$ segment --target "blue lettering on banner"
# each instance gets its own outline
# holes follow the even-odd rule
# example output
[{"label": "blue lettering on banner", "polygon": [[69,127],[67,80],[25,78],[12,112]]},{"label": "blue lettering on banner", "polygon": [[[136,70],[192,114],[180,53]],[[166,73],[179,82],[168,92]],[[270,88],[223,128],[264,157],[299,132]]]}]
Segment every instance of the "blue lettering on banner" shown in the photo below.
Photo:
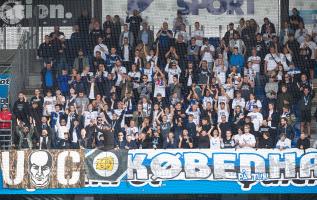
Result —
[{"label": "blue lettering on banner", "polygon": [[[254,15],[255,11],[254,0],[188,0],[177,0],[177,5],[179,8],[178,10],[184,15],[188,15],[190,14],[195,15],[199,15],[199,10],[206,9],[210,14],[215,15],[227,14],[228,15],[245,15],[245,13],[248,15]],[[134,10],[141,12],[145,11],[151,4],[154,0],[128,0],[128,11],[131,12]],[[243,4],[246,4],[246,10],[242,10]]]},{"label": "blue lettering on banner", "polygon": [[[110,156],[102,157],[104,162],[100,163],[103,167],[98,168],[100,173],[115,169],[115,165],[125,173],[114,181],[107,181],[107,179],[91,180],[86,179],[84,188],[72,189],[44,189],[33,191],[32,194],[69,194],[73,193],[80,194],[149,194],[153,193],[168,194],[175,193],[179,194],[190,191],[192,193],[317,193],[317,187],[312,187],[317,185],[317,149],[308,149],[304,151],[299,149],[289,149],[282,151],[275,149],[221,149],[217,150],[201,149],[190,150],[180,149],[174,149],[166,150],[162,149],[152,150],[137,149],[124,152],[127,154],[127,165],[112,162]],[[0,194],[24,194],[28,193],[25,189],[5,189],[0,190]],[[95,150],[86,150],[86,156],[90,155]],[[85,170],[93,169],[95,168],[88,166]],[[100,152],[106,155],[108,152]]]},{"label": "blue lettering on banner", "polygon": [[1,74],[0,77],[0,106],[1,108],[3,104],[8,104],[8,96],[10,81],[10,75],[8,74]]},{"label": "blue lettering on banner", "polygon": [[244,15],[246,11],[243,11],[241,7],[245,3],[247,4],[247,8],[246,12],[249,16],[254,14],[254,0],[200,0],[202,1],[195,0],[189,1],[181,0],[177,0],[177,4],[181,9],[178,10],[182,12],[182,14],[187,15],[191,14],[194,15],[199,15],[199,10],[202,9],[206,9],[210,14],[215,15],[220,15],[225,13],[229,15]]}]

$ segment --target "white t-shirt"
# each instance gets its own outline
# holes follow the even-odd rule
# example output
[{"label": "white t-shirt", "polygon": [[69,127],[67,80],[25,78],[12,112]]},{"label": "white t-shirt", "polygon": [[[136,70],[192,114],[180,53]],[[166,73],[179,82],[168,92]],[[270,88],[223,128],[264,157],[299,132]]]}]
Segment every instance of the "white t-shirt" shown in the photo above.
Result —
[{"label": "white t-shirt", "polygon": [[155,85],[154,92],[154,97],[157,97],[158,92],[159,93],[163,96],[161,97],[165,97],[166,86],[165,85],[164,80],[159,79],[154,81]]},{"label": "white t-shirt", "polygon": [[176,68],[170,68],[168,63],[165,68],[165,72],[168,73],[168,84],[172,84],[173,82],[173,76],[176,75],[178,76],[178,80],[181,73],[181,70],[179,66],[177,64]]},{"label": "white t-shirt", "polygon": [[146,61],[149,62],[151,62],[151,67],[154,69],[157,63],[158,59],[158,57],[157,56],[153,56],[147,55],[146,57]]},{"label": "white t-shirt", "polygon": [[[267,70],[270,71],[275,70],[277,67],[277,63],[280,62],[281,62],[281,60],[279,56],[275,53],[275,54],[268,54],[266,55],[264,60],[267,62]],[[273,55],[273,57],[271,56]]]},{"label": "white t-shirt", "polygon": [[247,116],[249,116],[251,119],[251,121],[254,125],[254,129],[255,131],[259,131],[259,127],[261,126],[263,119],[263,115],[261,113],[257,112],[249,112]]},{"label": "white t-shirt", "polygon": [[304,30],[298,29],[295,31],[295,37],[300,44],[305,40],[305,37],[308,33],[307,29],[302,29]]},{"label": "white t-shirt", "polygon": [[[239,144],[248,144],[254,146],[256,142],[255,138],[253,134],[247,133],[249,134],[245,134],[241,135],[241,137],[239,139]],[[251,148],[249,147],[242,147],[245,148]]]},{"label": "white t-shirt", "polygon": [[215,64],[213,71],[215,72],[215,76],[222,82],[219,84],[223,85],[221,84],[225,84],[226,80],[226,73],[227,69],[225,66],[222,70],[222,66],[220,65]]},{"label": "white t-shirt", "polygon": [[97,51],[101,52],[101,55],[102,59],[106,61],[107,57],[108,56],[105,56],[109,54],[107,46],[104,44],[97,44],[94,49],[94,55],[96,58],[96,53]]},{"label": "white t-shirt", "polygon": [[203,107],[206,108],[208,102],[210,102],[212,106],[214,99],[213,98],[209,96],[209,97],[204,96],[202,101],[203,103]]},{"label": "white t-shirt", "polygon": [[139,131],[138,127],[128,127],[126,130],[126,134],[127,136],[131,136],[131,139],[134,140],[135,140],[137,133],[139,133]]},{"label": "white t-shirt", "polygon": [[285,54],[287,55],[281,53],[280,55],[281,59],[281,63],[283,66],[284,71],[289,71],[289,67],[287,63],[287,60],[291,62],[292,62],[292,58],[291,54],[287,53],[289,54]]},{"label": "white t-shirt", "polygon": [[225,115],[226,117],[226,122],[228,122],[229,117],[229,113],[227,109],[218,109],[217,116],[218,114],[218,117],[217,122],[220,123],[221,121],[221,116]]},{"label": "white t-shirt", "polygon": [[191,112],[190,107],[186,110],[186,114],[188,115],[192,114],[193,116],[193,121],[196,125],[197,126],[199,125],[200,119],[200,115],[201,113],[199,109],[197,109],[196,111],[192,111]]},{"label": "white t-shirt", "polygon": [[262,107],[262,103],[258,100],[254,101],[256,100],[250,100],[246,102],[246,110],[250,112],[254,111],[253,110],[253,106],[256,105],[257,105],[260,110]]},{"label": "white t-shirt", "polygon": [[[44,105],[47,110],[47,114],[49,115],[53,112],[55,111],[56,97],[54,96],[49,97],[45,96],[44,99]],[[43,110],[43,114],[46,116],[48,115],[45,115],[45,110]]]},{"label": "white t-shirt", "polygon": [[143,74],[147,76],[148,77],[148,81],[151,82],[153,81],[152,76],[153,78],[154,68],[150,67],[149,69],[147,68],[143,68]]},{"label": "white t-shirt", "polygon": [[116,74],[117,78],[115,85],[115,86],[119,86],[122,79],[122,75],[120,74],[119,73],[119,72],[125,74],[126,74],[126,68],[123,66],[119,67],[121,68],[115,67],[113,68],[111,72],[112,74]]},{"label": "white t-shirt", "polygon": [[211,137],[210,140],[210,149],[220,149],[221,147],[221,142],[220,137]]},{"label": "white t-shirt", "polygon": [[232,84],[224,84],[223,87],[227,94],[230,98],[231,99],[235,98],[234,97],[234,85]]},{"label": "white t-shirt", "polygon": [[[195,30],[194,32],[193,30],[191,37],[195,37],[199,36],[204,37],[204,32],[201,30]],[[198,46],[202,46],[203,44],[203,40],[198,40],[196,37],[196,43]]]},{"label": "white t-shirt", "polygon": [[317,48],[317,47],[316,43],[312,41],[308,42],[304,41],[305,42],[301,43],[300,48],[302,48],[306,45],[310,48],[312,52],[311,59],[313,59],[313,61],[316,57],[315,52]]},{"label": "white t-shirt", "polygon": [[245,99],[241,97],[240,99],[234,98],[232,102],[232,109],[235,109],[238,104],[241,108],[241,110],[243,110],[245,106]]},{"label": "white t-shirt", "polygon": [[[256,63],[253,63],[252,66],[253,70],[257,73],[261,72],[260,71],[260,64]],[[250,56],[248,59],[248,61],[252,61],[250,62],[257,61],[261,61],[261,58],[258,56]]]},{"label": "white t-shirt", "polygon": [[139,83],[138,82],[140,81],[141,73],[139,71],[135,72],[132,72],[132,71],[128,73],[128,77],[129,75],[132,79],[137,80],[139,81],[137,82],[133,82],[133,89],[135,89],[139,87]]},{"label": "white t-shirt", "polygon": [[97,119],[98,115],[98,112],[97,111],[93,111],[89,112],[90,111],[84,111],[83,115],[84,117],[84,127],[85,127],[89,124],[92,119]]},{"label": "white t-shirt", "polygon": [[279,139],[276,145],[276,148],[280,149],[281,148],[286,149],[287,148],[291,148],[291,140],[287,138],[286,137],[284,141],[280,140]]}]

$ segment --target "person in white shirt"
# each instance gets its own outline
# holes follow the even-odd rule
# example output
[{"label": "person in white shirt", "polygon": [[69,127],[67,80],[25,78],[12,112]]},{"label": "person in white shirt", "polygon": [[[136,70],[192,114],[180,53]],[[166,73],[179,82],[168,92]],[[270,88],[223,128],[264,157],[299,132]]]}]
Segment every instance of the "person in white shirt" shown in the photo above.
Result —
[{"label": "person in white shirt", "polygon": [[107,57],[108,54],[109,56],[109,51],[107,46],[104,43],[103,45],[103,41],[102,37],[99,37],[98,39],[98,43],[94,48],[94,55],[96,58],[96,53],[99,52],[101,52],[101,55],[102,59],[106,61]]},{"label": "person in white shirt", "polygon": [[260,113],[258,108],[257,105],[254,105],[253,107],[253,111],[248,113],[247,117],[248,115],[251,119],[252,124],[253,122],[254,127],[254,131],[257,132],[258,132],[263,120],[263,115]]},{"label": "person in white shirt", "polygon": [[201,113],[199,108],[197,104],[198,103],[194,104],[193,104],[188,107],[185,112],[188,116],[192,115],[193,117],[193,121],[196,125],[197,126],[199,125],[200,121],[200,115]]},{"label": "person in white shirt", "polygon": [[198,46],[202,46],[203,45],[203,41],[204,33],[200,28],[200,24],[199,22],[195,22],[195,29],[192,33],[191,36],[192,37],[196,38],[196,43]]},{"label": "person in white shirt", "polygon": [[283,53],[280,53],[281,63],[283,66],[284,71],[288,72],[290,70],[290,66],[292,62],[292,56],[287,47],[284,47],[283,49]]},{"label": "person in white shirt", "polygon": [[165,71],[168,75],[168,83],[169,85],[173,83],[173,78],[176,74],[179,80],[179,78],[181,73],[181,69],[180,68],[176,62],[168,62],[165,68]]},{"label": "person in white shirt", "polygon": [[217,108],[217,113],[218,117],[217,121],[219,124],[222,120],[222,117],[225,117],[225,121],[228,122],[229,118],[229,113],[227,107],[226,107],[224,102],[221,102],[220,104],[220,108]]},{"label": "person in white shirt", "polygon": [[209,44],[209,40],[207,39],[205,39],[203,40],[204,44],[201,48],[200,54],[202,58],[201,60],[203,60],[207,61],[208,65],[208,70],[211,71],[212,71],[212,69],[214,61],[215,51],[215,47],[213,45]]},{"label": "person in white shirt", "polygon": [[256,143],[256,141],[254,135],[250,133],[250,127],[249,125],[245,125],[244,128],[244,133],[239,139],[238,144],[239,142],[239,147],[242,148],[254,148]]},{"label": "person in white shirt", "polygon": [[303,41],[304,43],[305,37],[308,33],[308,30],[304,27],[304,23],[302,22],[299,23],[299,27],[295,32],[295,38],[299,43],[300,45]]},{"label": "person in white shirt", "polygon": [[[219,130],[217,129],[213,129],[213,132],[212,129],[210,129],[207,134],[208,134],[210,142],[210,149],[221,149],[222,138],[220,136]],[[212,130],[212,134],[211,132]]]},{"label": "person in white shirt", "polygon": [[277,68],[279,63],[281,63],[281,60],[279,56],[276,52],[275,48],[273,46],[268,50],[271,52],[266,55],[264,61],[265,59],[265,65],[264,70],[265,74],[269,75],[273,73]]},{"label": "person in white shirt", "polygon": [[252,63],[252,68],[256,73],[260,73],[260,69],[261,57],[257,56],[257,53],[256,48],[253,48],[252,51],[252,56],[251,56],[247,59],[249,60],[247,61]]},{"label": "person in white shirt", "polygon": [[281,133],[280,138],[277,143],[276,146],[276,148],[282,150],[286,149],[291,148],[291,140],[286,137],[286,134],[282,134]]},{"label": "person in white shirt", "polygon": [[252,92],[249,97],[250,98],[246,103],[246,109],[248,112],[252,112],[254,107],[255,106],[259,107],[257,108],[260,109],[262,108],[262,104],[261,101],[260,101],[256,99],[254,94]]},{"label": "person in white shirt", "polygon": [[178,38],[178,35],[182,35],[183,37],[184,42],[188,43],[189,39],[190,41],[190,37],[189,33],[186,32],[186,26],[185,24],[181,24],[180,26],[180,30],[176,32],[178,33],[175,34],[175,38]]},{"label": "person in white shirt", "polygon": [[215,77],[219,79],[221,85],[225,83],[226,79],[226,73],[228,69],[227,63],[224,62],[222,54],[218,54],[218,59],[216,59],[214,63],[213,72],[215,73]]},{"label": "person in white shirt", "polygon": [[232,109],[234,109],[237,107],[235,106],[240,106],[240,107],[243,111],[245,107],[246,102],[245,104],[245,99],[241,97],[241,93],[240,91],[236,91],[236,98],[233,99],[232,104]]},{"label": "person in white shirt", "polygon": [[133,84],[133,89],[135,90],[139,87],[141,78],[141,72],[138,70],[136,65],[134,64],[131,65],[131,70],[128,74],[129,77],[131,77]]},{"label": "person in white shirt", "polygon": [[121,61],[120,60],[116,60],[115,66],[114,67],[111,72],[113,75],[114,79],[117,78],[116,83],[115,81],[115,86],[119,87],[120,84],[122,80],[124,75],[126,75],[127,72],[125,67],[121,65]]},{"label": "person in white shirt", "polygon": [[161,94],[162,98],[163,97],[167,96],[165,95],[166,91],[166,81],[164,73],[162,73],[160,69],[157,66],[156,68],[156,72],[154,76],[154,85],[155,83],[154,90],[154,97],[157,97],[157,94]]},{"label": "person in white shirt", "polygon": [[89,124],[91,120],[96,120],[98,116],[98,112],[97,111],[93,111],[93,107],[92,104],[89,104],[87,107],[87,111],[85,111],[83,112],[84,122],[84,127],[85,127]]},{"label": "person in white shirt", "polygon": [[62,139],[64,139],[64,133],[68,133],[70,128],[70,124],[68,122],[67,124],[65,119],[61,119],[60,122],[57,122],[55,128],[57,139],[56,137],[57,141],[57,142]]},{"label": "person in white shirt", "polygon": [[130,136],[131,138],[131,140],[135,140],[138,139],[139,129],[136,125],[134,120],[130,120],[129,127],[125,125],[126,136]]},{"label": "person in white shirt", "polygon": [[50,116],[52,112],[56,111],[55,110],[56,98],[55,96],[52,96],[52,92],[51,91],[47,91],[47,95],[44,98],[43,106],[44,106],[43,112],[43,116]]},{"label": "person in white shirt", "polygon": [[243,134],[244,134],[242,129],[244,128],[242,127],[238,127],[237,132],[239,133],[235,135],[234,134],[233,139],[235,143],[235,145],[238,149],[239,147],[239,142],[241,139]]}]

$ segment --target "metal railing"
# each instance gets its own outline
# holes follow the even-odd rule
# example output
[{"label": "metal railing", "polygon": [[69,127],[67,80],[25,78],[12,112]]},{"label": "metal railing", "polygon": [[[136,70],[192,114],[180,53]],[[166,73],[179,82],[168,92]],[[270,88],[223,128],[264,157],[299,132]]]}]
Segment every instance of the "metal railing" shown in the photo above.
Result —
[{"label": "metal railing", "polygon": [[10,123],[10,128],[6,129],[4,128],[0,128],[0,149],[2,150],[6,150],[11,149],[12,145],[12,135],[13,131],[12,120],[0,120],[0,123]]},{"label": "metal railing", "polygon": [[32,37],[28,31],[24,31],[21,37],[18,45],[16,54],[10,66],[8,67],[10,72],[11,80],[10,78],[9,93],[9,103],[12,107],[13,106],[14,100],[16,97],[17,93],[23,89],[26,84],[28,80],[28,69],[30,65],[30,52],[32,48],[31,47],[31,41],[32,41],[30,37]]}]

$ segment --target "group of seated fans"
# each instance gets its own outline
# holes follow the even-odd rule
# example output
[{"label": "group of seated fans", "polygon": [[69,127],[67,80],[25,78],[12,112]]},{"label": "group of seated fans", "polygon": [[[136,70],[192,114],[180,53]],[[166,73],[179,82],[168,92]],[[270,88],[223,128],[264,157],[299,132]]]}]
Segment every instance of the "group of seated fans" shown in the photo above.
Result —
[{"label": "group of seated fans", "polygon": [[178,12],[171,30],[165,21],[157,34],[152,31],[136,10],[123,21],[119,16],[107,16],[103,25],[96,19],[90,19],[87,12],[83,11],[75,26],[71,37],[67,40],[57,25],[38,48],[38,55],[43,60],[42,79],[42,90],[36,89],[33,97],[28,99],[24,93],[20,92],[12,110],[17,123],[13,139],[15,148],[49,149],[54,148],[61,149],[76,148],[89,149],[93,148],[110,149],[208,148],[212,149],[231,148],[274,148],[283,149],[295,147],[305,149],[316,144],[310,144],[312,117],[311,113],[314,94],[312,82],[316,65],[316,56],[317,28],[310,33],[305,28],[304,23],[297,10],[293,9],[292,14],[278,33],[274,25],[268,18],[264,18],[263,26],[259,26],[254,19],[241,19],[238,26],[230,23],[224,37],[215,43],[206,38],[199,22],[195,22],[194,29],[190,34],[186,32],[187,20]]}]

